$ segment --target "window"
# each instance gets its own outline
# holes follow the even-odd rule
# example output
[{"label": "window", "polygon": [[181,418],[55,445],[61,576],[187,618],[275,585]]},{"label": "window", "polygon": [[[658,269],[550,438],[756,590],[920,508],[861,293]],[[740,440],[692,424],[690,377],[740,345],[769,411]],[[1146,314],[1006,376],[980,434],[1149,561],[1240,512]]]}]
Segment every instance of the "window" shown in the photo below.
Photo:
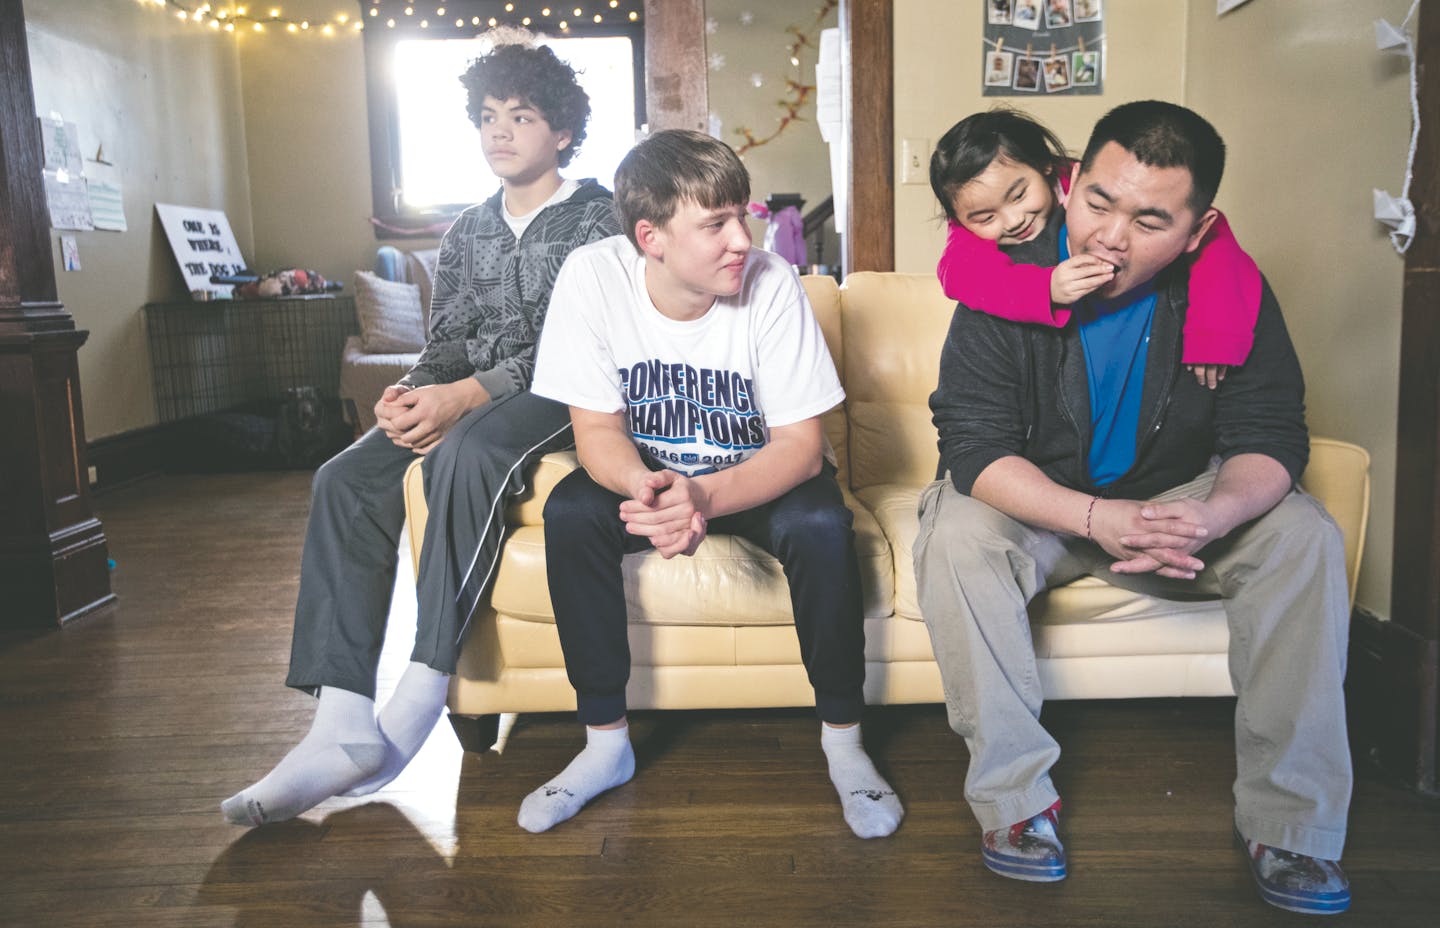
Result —
[{"label": "window", "polygon": [[[492,195],[500,184],[484,162],[479,134],[466,112],[466,92],[457,79],[485,46],[476,36],[458,31],[374,28],[366,30],[366,58],[376,231],[379,238],[438,234],[461,210]],[[636,130],[644,119],[642,26],[635,24],[588,27],[571,26],[563,33],[539,39],[574,67],[590,99],[591,113],[586,139],[577,157],[563,170],[568,178],[594,177],[610,187],[617,164],[634,144]]]}]

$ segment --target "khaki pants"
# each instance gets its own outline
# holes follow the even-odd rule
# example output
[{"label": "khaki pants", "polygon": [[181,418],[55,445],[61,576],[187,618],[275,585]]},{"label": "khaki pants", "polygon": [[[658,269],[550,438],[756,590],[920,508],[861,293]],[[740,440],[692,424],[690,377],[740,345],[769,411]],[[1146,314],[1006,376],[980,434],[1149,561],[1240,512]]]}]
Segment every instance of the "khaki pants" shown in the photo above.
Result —
[{"label": "khaki pants", "polygon": [[[933,482],[922,495],[915,555],[919,600],[942,676],[950,725],[966,739],[971,757],[964,792],[984,830],[1005,827],[1037,814],[1058,798],[1048,775],[1060,749],[1039,722],[1042,699],[1026,606],[1038,592],[1088,574],[1138,592],[1186,599],[1205,594],[1222,598],[1230,630],[1229,670],[1238,699],[1235,722],[1237,762],[1235,822],[1246,838],[1327,860],[1341,857],[1352,778],[1342,689],[1348,636],[1348,604],[1342,535],[1320,503],[1302,491],[1293,491],[1265,515],[1197,552],[1207,567],[1192,581],[1110,573],[1111,557],[1092,542],[1029,527],[958,491],[947,481]],[[1205,497],[1215,481],[1213,470],[1156,498]]]}]

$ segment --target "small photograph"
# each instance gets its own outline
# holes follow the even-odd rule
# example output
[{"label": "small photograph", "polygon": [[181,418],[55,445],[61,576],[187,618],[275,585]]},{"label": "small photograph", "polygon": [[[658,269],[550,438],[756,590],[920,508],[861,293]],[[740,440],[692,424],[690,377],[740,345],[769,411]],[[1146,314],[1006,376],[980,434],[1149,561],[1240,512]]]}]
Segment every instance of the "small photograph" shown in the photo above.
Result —
[{"label": "small photograph", "polygon": [[1073,86],[1095,86],[1098,82],[1099,51],[1088,51],[1086,52],[1076,52],[1072,54],[1072,80]]},{"label": "small photograph", "polygon": [[1071,26],[1074,20],[1071,5],[1071,0],[1047,0],[1046,7],[1046,22],[1047,28],[1062,28]]},{"label": "small photograph", "polygon": [[1012,0],[988,0],[988,25],[1010,25],[1012,21]]},{"label": "small photograph", "polygon": [[1016,59],[1014,80],[1012,85],[1014,89],[1022,91],[1038,91],[1039,87],[1041,62],[1039,58],[1021,57]]},{"label": "small photograph", "polygon": [[1069,60],[1062,55],[1046,59],[1044,63],[1044,79],[1047,92],[1055,92],[1069,89],[1071,85]]},{"label": "small photograph", "polygon": [[984,86],[1010,86],[1014,54],[1009,52],[999,52],[989,52],[986,57],[987,65],[985,71]]},{"label": "small photograph", "polygon": [[1012,0],[1014,9],[1012,22],[1013,26],[1030,30],[1038,30],[1041,23],[1041,0]]},{"label": "small photograph", "polygon": [[1102,18],[1103,12],[1102,0],[1074,0],[1075,22],[1093,22],[1098,21]]},{"label": "small photograph", "polygon": [[76,237],[62,235],[60,239],[64,270],[68,272],[81,271],[81,266]]}]

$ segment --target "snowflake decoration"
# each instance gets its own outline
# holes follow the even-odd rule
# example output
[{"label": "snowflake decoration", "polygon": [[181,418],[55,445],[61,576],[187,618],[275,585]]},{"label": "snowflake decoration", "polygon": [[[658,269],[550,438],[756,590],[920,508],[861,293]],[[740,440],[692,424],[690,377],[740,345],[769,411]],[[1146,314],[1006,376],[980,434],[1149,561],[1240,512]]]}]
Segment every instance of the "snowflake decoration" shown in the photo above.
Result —
[{"label": "snowflake decoration", "polygon": [[710,71],[718,71],[723,69],[726,63],[726,59],[724,55],[719,53],[712,53],[709,57],[708,62]]},{"label": "snowflake decoration", "polygon": [[739,15],[738,20],[741,25],[747,27],[753,24],[755,17],[753,12],[747,10],[741,12]]},{"label": "snowflake decoration", "polygon": [[705,21],[705,31],[707,35],[713,35],[717,33],[719,25],[717,20],[713,17],[707,17]]},{"label": "snowflake decoration", "polygon": [[765,80],[764,75],[759,72],[755,72],[750,75],[749,80],[753,87],[757,89],[763,87]]}]

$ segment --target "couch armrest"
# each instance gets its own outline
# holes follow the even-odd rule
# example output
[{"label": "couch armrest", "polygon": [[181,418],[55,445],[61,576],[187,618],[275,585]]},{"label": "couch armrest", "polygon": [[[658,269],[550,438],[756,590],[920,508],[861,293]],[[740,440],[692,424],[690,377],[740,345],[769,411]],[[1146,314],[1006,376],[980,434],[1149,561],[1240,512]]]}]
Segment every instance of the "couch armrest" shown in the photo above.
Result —
[{"label": "couch armrest", "polygon": [[1353,608],[1367,527],[1371,487],[1369,471],[1370,456],[1362,447],[1347,442],[1311,436],[1309,463],[1300,480],[1301,486],[1323,503],[1340,528],[1344,536],[1348,584]]}]

